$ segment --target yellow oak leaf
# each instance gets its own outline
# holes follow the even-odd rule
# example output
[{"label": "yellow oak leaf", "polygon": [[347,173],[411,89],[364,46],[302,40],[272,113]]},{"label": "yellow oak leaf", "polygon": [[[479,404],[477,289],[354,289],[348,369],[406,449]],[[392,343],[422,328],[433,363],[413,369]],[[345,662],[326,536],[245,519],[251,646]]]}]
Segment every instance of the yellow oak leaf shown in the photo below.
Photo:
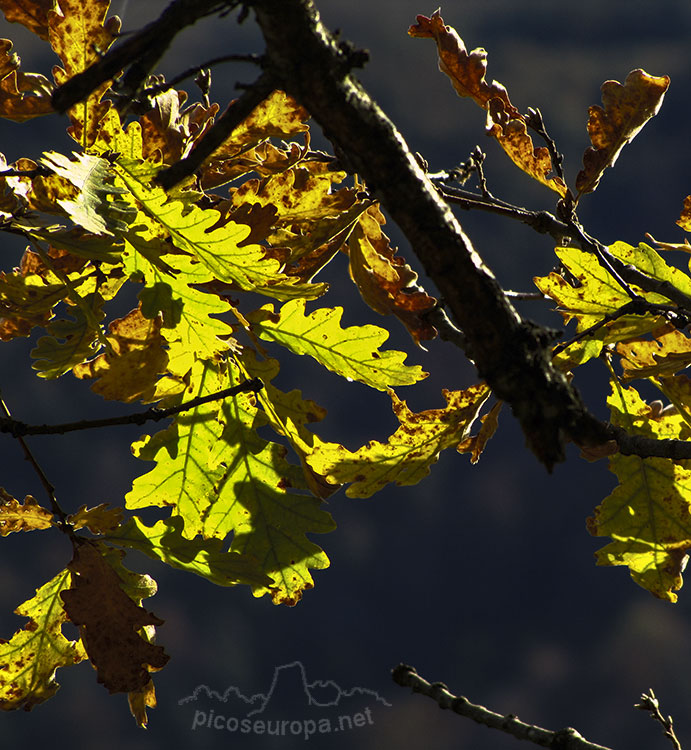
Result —
[{"label": "yellow oak leaf", "polygon": [[147,401],[152,400],[158,377],[165,370],[168,363],[168,356],[164,348],[165,340],[161,334],[162,320],[160,316],[150,319],[143,316],[140,308],[136,308],[122,318],[115,320],[110,324],[108,337],[109,350],[86,362],[76,365],[72,368],[75,376],[81,379],[97,379],[91,389],[108,400],[117,400],[127,403],[137,400]]},{"label": "yellow oak leaf", "polygon": [[53,513],[39,505],[33,496],[27,494],[23,505],[0,487],[0,536],[5,536],[13,532],[37,530],[49,528],[53,525]]}]

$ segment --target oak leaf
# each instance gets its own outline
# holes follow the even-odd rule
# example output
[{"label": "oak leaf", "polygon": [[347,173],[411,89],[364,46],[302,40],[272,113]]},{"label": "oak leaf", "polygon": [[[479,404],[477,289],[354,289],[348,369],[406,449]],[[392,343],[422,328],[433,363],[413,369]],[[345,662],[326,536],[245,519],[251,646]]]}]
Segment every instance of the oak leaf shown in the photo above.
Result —
[{"label": "oak leaf", "polygon": [[72,575],[69,570],[64,570],[37,590],[35,596],[19,606],[14,612],[28,619],[26,625],[15,633],[9,641],[0,641],[0,710],[30,709],[53,696],[60,687],[54,676],[58,668],[73,665],[87,658],[81,640],[71,641],[62,634],[62,626],[67,620],[60,596],[72,584]]},{"label": "oak leaf", "polygon": [[13,532],[36,530],[50,528],[53,524],[53,513],[40,505],[32,495],[26,495],[23,505],[4,490],[0,486],[0,536],[5,536]]},{"label": "oak leaf", "polygon": [[419,366],[410,366],[403,364],[407,354],[399,351],[379,351],[379,346],[390,336],[386,330],[370,325],[341,328],[340,321],[343,312],[343,308],[319,308],[305,316],[305,299],[286,302],[278,314],[274,312],[272,304],[266,305],[247,316],[257,334],[263,339],[277,342],[297,354],[311,356],[326,368],[346,378],[360,382],[382,391],[393,386],[410,385],[428,376]]},{"label": "oak leaf", "polygon": [[[684,199],[683,209],[679,219],[676,223],[683,229],[688,232],[691,232],[691,195]],[[686,244],[688,244],[688,240],[685,240]]]},{"label": "oak leaf", "polygon": [[[593,517],[587,519],[587,528],[593,536],[609,536],[614,540],[596,553],[597,565],[628,565],[633,580],[659,598],[674,602],[678,598],[674,591],[681,587],[684,560],[691,547],[691,471],[685,463],[663,458],[645,458],[617,453],[610,458],[610,470],[619,478],[619,485],[596,509]],[[633,387],[624,388],[615,383],[609,400],[612,424],[626,429],[629,434],[662,439],[690,439],[691,429],[685,423],[682,416],[676,413],[654,417],[650,406],[645,403]]]},{"label": "oak leaf", "polygon": [[338,484],[351,483],[345,494],[349,497],[368,498],[393,481],[400,487],[416,484],[429,474],[431,465],[437,461],[441,451],[452,446],[472,451],[475,446],[466,442],[479,410],[490,394],[490,388],[484,384],[479,384],[462,391],[442,391],[447,403],[446,407],[414,413],[391,390],[392,408],[401,425],[385,443],[372,441],[353,453],[338,443],[317,442],[314,452],[306,458],[311,467],[330,482]]},{"label": "oak leaf", "polygon": [[349,268],[351,276],[365,302],[374,310],[383,315],[394,314],[406,327],[416,344],[435,337],[436,329],[423,316],[436,306],[436,299],[428,295],[416,284],[418,276],[402,258],[395,255],[395,249],[391,247],[388,237],[382,232],[381,227],[385,220],[377,206],[371,206],[361,216],[351,232],[348,242]]},{"label": "oak leaf", "polygon": [[45,41],[48,41],[48,14],[53,8],[55,0],[23,0],[19,2],[15,0],[0,0],[0,9],[8,22],[21,24]]},{"label": "oak leaf", "polygon": [[69,568],[73,575],[73,586],[60,594],[68,617],[79,628],[86,651],[97,672],[97,679],[112,693],[137,691],[147,686],[151,678],[151,672],[161,669],[169,659],[162,647],[152,644],[138,632],[149,626],[161,625],[163,621],[137,604],[123,589],[121,579],[94,543],[82,541],[75,546],[73,558]]},{"label": "oak leaf", "polygon": [[420,14],[416,18],[416,23],[409,28],[408,34],[413,37],[434,39],[437,44],[440,70],[448,76],[459,96],[472,98],[486,110],[491,99],[496,98],[502,101],[510,118],[521,118],[520,112],[510,103],[507,91],[501,84],[494,81],[490,84],[485,79],[487,64],[487,52],[480,47],[468,53],[463,41],[452,27],[445,25],[438,9],[430,18]]},{"label": "oak leaf", "polygon": [[523,116],[515,117],[506,109],[505,101],[498,98],[493,98],[488,102],[487,133],[496,139],[512,161],[526,173],[547,187],[558,193],[561,197],[565,197],[568,189],[563,179],[557,176],[549,176],[553,169],[552,159],[548,149],[544,146],[535,148],[531,137],[528,133],[526,122]]},{"label": "oak leaf", "polygon": [[23,122],[29,119],[53,112],[51,98],[54,87],[50,81],[43,75],[31,73],[24,73],[19,70],[19,59],[17,55],[9,52],[13,46],[11,41],[6,39],[0,39],[0,116],[18,122]]},{"label": "oak leaf", "polygon": [[107,400],[116,400],[128,403],[136,400],[149,401],[153,399],[158,376],[165,371],[169,358],[164,348],[165,340],[161,334],[162,320],[160,316],[149,319],[143,316],[140,308],[136,308],[124,317],[110,322],[108,338],[109,349],[94,359],[73,366],[73,372],[76,377],[82,379],[97,379],[91,389]]},{"label": "oak leaf", "polygon": [[584,167],[576,177],[576,188],[579,195],[594,192],[606,168],[613,166],[623,147],[633,139],[646,123],[650,119],[657,114],[670,83],[669,76],[654,77],[639,68],[629,73],[623,85],[617,81],[609,80],[602,84],[602,106],[594,105],[589,108],[588,131],[592,145],[585,152],[583,158]]},{"label": "oak leaf", "polygon": [[109,508],[107,504],[100,504],[88,509],[86,505],[81,506],[78,510],[67,517],[67,522],[71,524],[76,530],[87,527],[93,534],[104,534],[117,528],[121,522],[123,514],[123,508]]}]

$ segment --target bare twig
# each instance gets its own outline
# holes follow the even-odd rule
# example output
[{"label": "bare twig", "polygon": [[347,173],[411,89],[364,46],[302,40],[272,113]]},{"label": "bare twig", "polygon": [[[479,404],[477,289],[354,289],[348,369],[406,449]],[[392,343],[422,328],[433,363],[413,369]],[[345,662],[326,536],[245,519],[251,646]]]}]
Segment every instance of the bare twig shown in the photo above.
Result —
[{"label": "bare twig", "polygon": [[526,120],[528,126],[530,127],[543,138],[549,151],[554,171],[557,176],[565,181],[563,169],[563,155],[558,150],[554,141],[549,135],[546,129],[542,115],[539,109],[535,108],[528,108],[527,112],[528,116]]},{"label": "bare twig", "polygon": [[187,69],[176,75],[168,81],[147,87],[140,92],[143,97],[153,97],[177,85],[188,78],[195,76],[204,70],[209,69],[216,65],[227,62],[245,62],[257,65],[261,65],[261,57],[253,54],[231,54],[213,58],[200,64]]},{"label": "bare twig", "polygon": [[[55,496],[55,488],[49,480],[24,439],[21,435],[15,435],[22,448],[26,459],[31,465],[38,477],[40,482],[47,494],[52,511],[59,519],[59,524],[71,537],[72,533],[71,527],[67,522],[67,515],[60,506]],[[0,411],[6,416],[0,420],[13,422],[10,411],[3,399],[0,398]]]},{"label": "bare twig", "polygon": [[142,425],[148,421],[159,421],[207,403],[231,397],[243,392],[257,392],[263,388],[263,383],[258,377],[229,388],[184,402],[177,406],[164,409],[151,408],[144,411],[128,415],[100,419],[88,420],[52,425],[31,425],[12,419],[8,412],[6,418],[0,418],[0,432],[8,433],[21,440],[23,435],[38,435],[61,434],[69,432],[128,424]]},{"label": "bare twig", "polygon": [[659,701],[651,688],[647,694],[643,693],[639,703],[635,705],[636,708],[647,711],[650,713],[652,719],[660,723],[663,729],[665,736],[669,738],[673,746],[674,750],[682,750],[682,747],[673,729],[673,720],[671,716],[665,718],[660,711]]},{"label": "bare twig", "polygon": [[471,719],[490,728],[502,731],[520,740],[526,740],[538,746],[562,750],[610,750],[605,747],[588,741],[577,731],[570,727],[555,731],[548,730],[522,721],[512,714],[502,715],[476,704],[471,703],[466,697],[453,695],[442,682],[430,683],[419,675],[413,667],[401,664],[392,670],[392,679],[398,684],[431,698],[443,709],[449,709],[460,715]]}]

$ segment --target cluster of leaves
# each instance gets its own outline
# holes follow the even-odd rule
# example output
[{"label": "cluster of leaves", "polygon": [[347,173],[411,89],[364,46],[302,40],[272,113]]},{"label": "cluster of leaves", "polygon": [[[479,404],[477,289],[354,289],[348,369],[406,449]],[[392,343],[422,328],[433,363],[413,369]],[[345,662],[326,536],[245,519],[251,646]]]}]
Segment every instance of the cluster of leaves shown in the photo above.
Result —
[{"label": "cluster of leaves", "polygon": [[[365,498],[387,483],[412,484],[426,475],[441,449],[464,442],[489,390],[483,386],[445,393],[448,406],[415,414],[391,390],[424,379],[422,368],[405,364],[406,353],[382,349],[389,332],[374,325],[341,327],[342,308],[321,306],[307,313],[306,303],[323,297],[329,286],[314,279],[338,253],[347,254],[351,279],[372,310],[397,316],[417,343],[437,334],[424,316],[436,303],[416,285],[417,274],[397,255],[382,230],[384,216],[362,186],[340,186],[346,177],[325,154],[310,151],[308,113],[286,94],[275,90],[230,136],[193,178],[168,193],[155,183],[158,171],[191,151],[218,112],[218,104],[185,106],[186,93],[160,87],[150,98],[150,109],[128,123],[101,88],[69,112],[69,133],[79,146],[71,155],[54,152],[2,166],[0,216],[3,229],[26,237],[30,243],[17,270],[0,274],[0,339],[7,341],[44,329],[31,355],[37,376],[51,380],[70,372],[106,399],[174,407],[260,377],[262,390],[205,402],[180,412],[165,430],[142,438],[131,447],[135,456],[155,466],[136,479],[124,502],[129,514],[99,506],[67,515],[27,497],[23,503],[6,494],[0,509],[0,534],[57,527],[70,533],[75,551],[72,562],[16,611],[30,621],[0,648],[0,707],[28,708],[55,693],[55,669],[89,658],[110,692],[127,692],[139,723],[154,700],[151,676],[168,658],[151,640],[158,618],[141,607],[140,600],[156,592],[151,579],[128,572],[121,563],[122,550],[133,549],[224,586],[246,583],[258,597],[268,593],[276,604],[294,605],[313,582],[310,570],[326,568],[329,558],[307,535],[331,531],[335,524],[321,503],[342,484],[351,483],[348,495]],[[401,425],[386,443],[371,443],[355,453],[319,439],[307,426],[324,418],[326,410],[297,391],[283,392],[273,384],[281,366],[261,341],[312,358],[329,371],[388,394]],[[19,21],[49,42],[63,65],[53,71],[55,85],[86,68],[116,39],[118,19],[106,20],[107,2],[61,2],[51,10],[0,2],[8,20]],[[41,76],[21,73],[10,42],[3,42],[1,115],[19,122],[49,112],[53,83]],[[110,312],[125,287],[138,286],[138,306],[119,319]],[[165,509],[166,517],[148,526],[139,513],[153,507]],[[68,641],[60,632],[67,619],[80,627],[80,640]],[[259,435],[268,425],[277,442]],[[211,191],[230,185],[224,196]]]},{"label": "cluster of leaves", "polygon": [[[29,622],[0,647],[0,708],[31,708],[56,692],[55,670],[88,658],[108,691],[125,693],[141,726],[156,698],[151,677],[169,658],[153,639],[159,619],[140,604],[157,589],[150,577],[129,572],[121,561],[129,548],[224,586],[242,584],[291,606],[314,584],[310,571],[328,566],[327,554],[307,536],[335,528],[322,502],[344,484],[348,497],[369,497],[389,483],[411,485],[425,477],[443,449],[453,448],[477,461],[497,425],[498,403],[483,415],[478,433],[471,428],[492,395],[485,383],[443,393],[447,405],[414,414],[392,389],[420,382],[426,375],[419,366],[405,364],[406,353],[382,349],[388,331],[373,325],[341,327],[342,308],[306,305],[324,297],[329,287],[317,276],[338,253],[347,255],[350,278],[371,310],[400,319],[416,345],[437,335],[429,317],[437,302],[417,285],[417,275],[389,244],[380,208],[360,182],[349,185],[331,157],[310,149],[309,113],[283,91],[273,91],[191,177],[167,192],[155,180],[160,170],[189,154],[208,132],[220,108],[212,103],[185,105],[187,94],[161,86],[160,78],[146,96],[148,107],[137,117],[112,104],[109,81],[69,110],[69,134],[79,146],[72,154],[49,152],[0,165],[0,229],[26,237],[29,245],[16,270],[0,274],[0,340],[8,341],[44,330],[31,354],[37,376],[49,379],[72,373],[106,399],[179,408],[168,428],[134,442],[133,455],[154,465],[135,480],[122,508],[94,507],[66,514],[52,495],[49,509],[28,495],[22,503],[2,490],[0,533],[57,529],[69,535],[75,551],[71,562],[15,611]],[[539,290],[557,302],[567,320],[577,320],[577,336],[554,353],[565,372],[601,355],[624,365],[622,375],[612,373],[611,420],[629,433],[684,440],[691,424],[689,379],[679,373],[691,360],[690,340],[670,322],[668,298],[660,291],[633,289],[643,306],[624,314],[631,292],[596,255],[578,246],[557,247],[561,270],[535,281]],[[564,211],[574,212],[579,198],[595,189],[604,169],[658,108],[669,81],[635,70],[624,84],[605,83],[602,107],[591,108],[588,126],[592,141],[573,193],[556,169],[554,146],[534,148],[528,129],[532,122],[512,105],[503,86],[485,81],[485,51],[467,53],[460,38],[436,15],[418,18],[411,35],[436,39],[442,68],[461,95],[471,97],[488,112],[488,131],[521,169],[557,193]],[[685,461],[616,455],[610,459],[621,484],[588,522],[591,532],[614,540],[598,554],[601,564],[627,564],[636,580],[658,596],[674,600],[691,537]],[[118,35],[119,21],[107,18],[108,0],[13,3],[0,0],[6,20],[21,23],[50,44],[61,63],[52,78],[21,72],[10,41],[0,40],[0,116],[20,122],[52,112],[51,92],[104,55]],[[386,393],[400,425],[386,442],[372,441],[355,451],[322,440],[308,426],[323,420],[327,411],[296,389],[286,393],[273,384],[282,364],[271,351],[307,355],[332,373]],[[691,280],[647,245],[614,244],[608,252],[653,280],[691,296]],[[654,383],[674,407],[670,410],[646,404],[629,382],[637,377]],[[138,288],[138,307],[114,319],[124,289]],[[214,395],[259,377],[264,388],[215,399]],[[79,639],[69,641],[61,631],[68,620],[79,628]],[[153,507],[163,509],[159,520],[148,526],[141,515]],[[691,230],[691,199],[687,199],[681,226]],[[3,421],[5,431],[18,433],[8,415]]]},{"label": "cluster of leaves", "polygon": [[[513,106],[503,85],[486,81],[487,53],[482,48],[468,52],[460,36],[436,13],[430,17],[420,16],[409,30],[410,36],[435,39],[440,66],[460,96],[471,98],[487,111],[487,131],[520,169],[559,195],[558,212],[577,233],[568,245],[555,247],[559,270],[534,280],[538,290],[555,302],[565,322],[576,321],[576,335],[554,346],[554,362],[566,373],[598,357],[607,361],[612,390],[608,401],[612,424],[635,436],[684,441],[691,437],[691,380],[682,372],[691,362],[691,338],[685,333],[691,309],[691,277],[667,262],[658,251],[644,242],[635,247],[620,241],[598,252],[597,242],[578,242],[579,237],[589,240],[578,223],[575,214],[579,200],[596,189],[605,170],[614,164],[622,149],[658,111],[670,82],[668,76],[656,77],[637,69],[631,72],[623,84],[607,80],[602,87],[602,106],[590,106],[587,128],[591,141],[572,190],[565,182],[560,155],[544,129],[541,116],[534,109],[525,117]],[[610,455],[610,467],[620,483],[596,510],[586,525],[593,536],[609,536],[613,541],[597,553],[598,565],[627,565],[634,580],[660,598],[675,602],[691,543],[691,466],[687,460],[620,454],[615,443],[583,453],[590,461]],[[648,404],[631,381],[645,380],[659,390],[661,399]],[[615,264],[637,270],[640,285],[626,283],[615,269]],[[688,196],[677,225],[691,232],[691,200]],[[681,244],[656,243],[660,250],[691,252],[687,241]],[[533,128],[548,144],[536,148],[528,129]]]}]

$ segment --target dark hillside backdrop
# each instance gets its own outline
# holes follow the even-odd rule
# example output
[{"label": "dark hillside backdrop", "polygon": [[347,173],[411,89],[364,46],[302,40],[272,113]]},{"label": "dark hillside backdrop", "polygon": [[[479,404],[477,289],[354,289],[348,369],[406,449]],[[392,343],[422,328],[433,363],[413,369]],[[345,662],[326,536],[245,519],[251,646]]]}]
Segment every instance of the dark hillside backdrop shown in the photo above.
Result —
[{"label": "dark hillside backdrop", "polygon": [[[165,620],[157,636],[173,658],[156,680],[159,705],[146,732],[136,729],[123,696],[109,697],[86,664],[58,672],[58,696],[31,712],[0,716],[0,747],[30,747],[60,739],[66,746],[104,750],[306,748],[511,750],[516,741],[439,710],[432,702],[393,685],[388,671],[401,660],[413,664],[425,676],[490,707],[554,729],[571,724],[592,741],[622,750],[668,748],[659,728],[632,705],[651,686],[675,718],[680,740],[691,748],[691,592],[683,588],[676,606],[657,601],[631,581],[625,569],[596,569],[592,553],[606,542],[589,537],[584,520],[614,486],[605,463],[585,464],[574,451],[549,476],[529,452],[509,412],[502,412],[499,431],[476,467],[464,456],[445,454],[420,486],[390,489],[365,502],[337,494],[327,503],[339,529],[317,540],[331,557],[331,568],[314,574],[316,585],[294,609],[278,608],[243,589],[223,589],[132,555],[127,566],[150,573],[159,583],[159,594],[144,604]],[[639,67],[654,75],[670,74],[672,82],[662,109],[605,175],[596,193],[584,199],[580,215],[588,231],[604,242],[643,242],[645,231],[664,241],[683,241],[676,223],[684,197],[691,192],[691,150],[689,146],[691,7],[685,0],[559,2],[486,0],[448,3],[440,11],[470,47],[484,46],[489,52],[489,76],[505,84],[517,108],[538,107],[566,159],[567,176],[573,184],[587,140],[587,106],[600,102],[600,84]],[[471,101],[459,99],[437,67],[433,42],[408,38],[406,31],[418,13],[429,15],[436,9],[414,0],[316,0],[326,24],[372,54],[360,78],[432,170],[456,166],[479,144],[487,152],[486,171],[494,195],[530,208],[554,210],[553,194],[522,175],[484,135],[484,115]],[[127,444],[144,430],[121,427],[108,432],[34,438],[31,443],[66,509],[120,500],[143,465],[130,456]],[[69,377],[43,383],[29,369],[30,340],[2,345],[0,389],[15,416],[29,422],[53,422],[121,412]],[[332,379],[298,358],[282,381],[330,408],[321,434],[352,447],[390,434],[394,423],[385,397]],[[465,214],[459,217],[481,255],[509,289],[528,290],[533,275],[546,275],[555,263],[549,239],[500,218]],[[23,622],[11,612],[70,559],[70,550],[58,533],[0,539],[0,637],[8,638]],[[221,702],[198,686],[222,693],[234,685],[243,696],[267,695],[284,721],[362,714],[363,725],[315,735],[270,737],[215,727],[211,715],[240,716],[244,703],[234,692]],[[229,52],[261,51],[261,40],[251,17],[239,28],[232,17],[202,22],[180,37],[161,65],[168,78],[195,63]],[[409,358],[432,373],[410,406],[416,410],[442,406],[441,389],[472,385],[475,372],[451,346],[437,341]],[[0,150],[9,160],[70,147],[62,118],[51,117],[20,125],[0,120]],[[16,497],[41,494],[40,486],[10,437],[0,445],[0,484]],[[0,36],[12,38],[25,70],[48,73],[55,62],[47,48],[23,29],[0,20]],[[329,272],[333,303],[346,305],[345,324],[368,321],[367,308],[351,296],[346,265],[338,258]],[[223,108],[234,95],[234,83],[253,80],[252,68],[224,65],[213,71],[212,96]],[[156,17],[167,2],[113,2],[129,31]],[[17,266],[23,245],[3,235],[0,268]],[[337,686],[311,686],[309,696],[324,704],[339,699],[339,707],[305,707],[304,681],[333,681]],[[597,409],[589,390],[606,376],[595,366],[580,379],[587,399]],[[532,302],[528,313],[559,326],[560,318]],[[406,334],[393,323],[391,346],[411,348]],[[388,230],[412,266],[416,265],[395,226]]]}]

